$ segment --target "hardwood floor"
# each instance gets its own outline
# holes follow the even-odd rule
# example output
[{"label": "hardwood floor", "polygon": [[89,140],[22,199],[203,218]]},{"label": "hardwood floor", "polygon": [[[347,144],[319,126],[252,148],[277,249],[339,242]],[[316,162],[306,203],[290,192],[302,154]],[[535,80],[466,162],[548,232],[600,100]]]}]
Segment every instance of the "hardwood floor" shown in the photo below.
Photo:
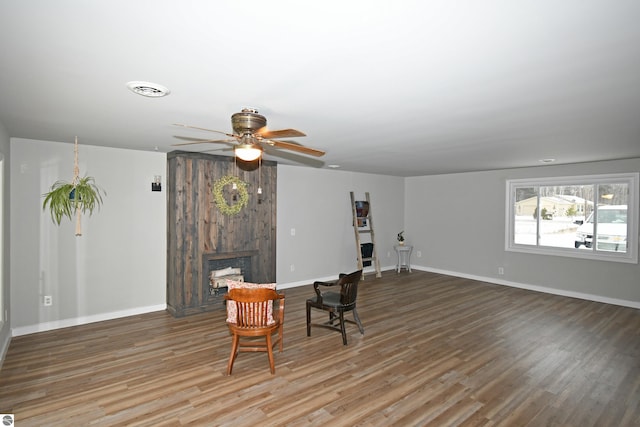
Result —
[{"label": "hardwood floor", "polygon": [[[399,273],[388,271],[379,280],[368,274],[359,291],[358,310],[366,332],[362,337],[355,325],[349,324],[348,345],[343,347],[340,333],[313,327],[311,338],[306,337],[305,300],[313,294],[311,285],[287,290],[284,353],[275,353],[276,374],[270,375],[266,353],[241,353],[235,363],[232,377],[225,374],[231,341],[222,310],[177,319],[160,312],[13,338],[0,374],[0,413],[15,413],[16,426],[170,426],[193,425],[222,426],[275,425],[299,426],[320,425],[347,426],[640,426],[640,310],[550,295],[418,271]],[[325,312],[312,312],[314,320],[324,319]]]}]

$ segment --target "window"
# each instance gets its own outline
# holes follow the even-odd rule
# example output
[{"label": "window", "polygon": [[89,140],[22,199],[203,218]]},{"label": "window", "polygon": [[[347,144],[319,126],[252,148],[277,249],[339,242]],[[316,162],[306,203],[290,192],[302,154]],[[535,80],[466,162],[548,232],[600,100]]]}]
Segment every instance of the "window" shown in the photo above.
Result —
[{"label": "window", "polygon": [[506,250],[533,253],[634,263],[638,261],[638,173],[515,180],[507,180],[507,207]]}]

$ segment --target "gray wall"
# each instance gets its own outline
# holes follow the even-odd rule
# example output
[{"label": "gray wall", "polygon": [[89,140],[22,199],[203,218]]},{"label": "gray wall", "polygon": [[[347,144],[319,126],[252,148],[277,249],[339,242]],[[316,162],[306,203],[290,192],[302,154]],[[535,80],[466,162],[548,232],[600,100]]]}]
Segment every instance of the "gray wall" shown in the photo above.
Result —
[{"label": "gray wall", "polygon": [[[423,257],[413,261],[423,269],[471,277],[503,284],[547,291],[554,293],[640,307],[640,265],[543,255],[535,255],[505,251],[505,216],[506,180],[511,179],[615,173],[640,171],[640,159],[625,160],[483,172],[407,178],[405,188],[405,225],[408,237],[417,249],[422,251]],[[504,276],[497,275],[498,267],[504,267]]]},{"label": "gray wall", "polygon": [[0,225],[3,236],[0,249],[0,263],[2,263],[0,278],[0,291],[4,307],[4,310],[0,310],[0,367],[8,348],[11,336],[11,330],[10,315],[11,311],[10,300],[10,267],[10,250],[9,246],[10,238],[9,214],[10,198],[10,139],[2,123],[0,123],[0,154],[3,158],[4,169],[3,184],[3,199],[0,205],[2,210],[2,221]]},{"label": "gray wall", "polygon": [[[354,192],[356,200],[365,200],[365,192],[369,192],[377,247],[382,269],[391,268],[396,262],[393,246],[396,242],[396,234],[402,230],[404,218],[404,178],[303,167],[278,165],[277,210],[277,281],[284,287],[309,283],[314,280],[336,278],[338,273],[354,271],[357,267],[357,253],[350,201],[350,191]],[[365,272],[373,271],[372,267],[365,267]],[[295,236],[292,236],[291,229],[295,229]],[[368,240],[363,235],[363,242]],[[292,264],[296,270],[291,271]]]},{"label": "gray wall", "polygon": [[[76,238],[73,232],[74,223],[66,220],[60,227],[53,224],[48,213],[42,211],[42,196],[57,179],[71,180],[73,171],[73,144],[12,138],[11,228],[20,238],[11,240],[11,283],[12,327],[14,336],[164,308],[166,280],[166,193],[151,193],[150,186],[153,176],[160,174],[166,179],[166,154],[80,145],[80,173],[95,177],[97,183],[108,192],[101,210],[92,216],[83,218],[83,236]],[[349,194],[353,190],[358,199],[363,199],[366,190],[370,193],[382,268],[391,268],[396,263],[393,249],[396,234],[401,230],[404,216],[404,178],[278,165],[277,280],[282,288],[305,284],[315,279],[335,278],[339,272],[353,271],[358,265]],[[43,295],[53,295],[53,307],[42,307]],[[296,236],[291,235],[291,228],[296,228]]]},{"label": "gray wall", "polygon": [[[166,191],[150,192],[154,175],[166,176],[166,154],[116,149],[79,144],[80,175],[94,176],[97,184],[107,192],[102,208],[91,217],[85,215],[82,219],[83,236],[74,237],[74,222],[65,219],[60,227],[54,224],[48,211],[42,209],[43,195],[56,180],[70,181],[73,177],[74,148],[72,143],[46,142],[11,138],[11,262],[11,328],[16,335],[165,308],[166,246]],[[53,305],[45,308],[41,302],[45,294],[53,296]]]},{"label": "gray wall", "polygon": [[[415,247],[412,262],[414,268],[437,271],[494,282],[607,301],[636,304],[640,302],[639,265],[504,252],[505,179],[516,178],[639,171],[640,159],[587,164],[407,178],[278,165],[277,282],[284,288],[309,283],[316,279],[327,279],[356,268],[356,251],[348,193],[353,190],[359,200],[367,190],[371,196],[378,251],[383,269],[393,268],[396,260],[393,248],[397,232],[406,229],[407,242]],[[161,309],[165,307],[166,245],[166,192],[152,193],[149,187],[154,175],[166,176],[166,154],[80,145],[80,173],[93,176],[108,193],[101,211],[83,219],[84,236],[77,238],[73,235],[73,223],[67,221],[60,227],[53,225],[48,213],[42,211],[42,195],[56,179],[71,179],[73,171],[73,144],[15,139],[7,144],[6,132],[0,132],[0,150],[11,150],[10,168],[5,163],[5,172],[10,172],[10,251],[5,252],[5,280],[9,280],[11,329],[15,335]],[[42,308],[41,299],[47,293],[54,297],[54,307]],[[505,267],[505,276],[497,276],[497,266]],[[9,339],[5,324],[0,338]]]}]

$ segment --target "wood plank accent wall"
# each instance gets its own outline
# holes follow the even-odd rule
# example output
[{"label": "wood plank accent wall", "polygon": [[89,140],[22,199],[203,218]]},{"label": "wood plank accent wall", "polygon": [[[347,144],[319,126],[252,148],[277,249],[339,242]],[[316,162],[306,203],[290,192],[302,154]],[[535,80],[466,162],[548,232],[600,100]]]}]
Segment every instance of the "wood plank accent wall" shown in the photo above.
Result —
[{"label": "wood plank accent wall", "polygon": [[[272,161],[263,161],[259,168],[231,157],[189,152],[175,151],[168,153],[167,190],[167,310],[176,317],[222,308],[222,297],[213,297],[208,293],[206,258],[224,258],[228,255],[252,253],[251,271],[244,274],[253,282],[276,282],[276,213],[277,163]],[[248,205],[237,214],[229,216],[221,213],[214,202],[213,189],[214,182],[226,175],[232,175],[246,182],[249,195]],[[224,190],[227,203],[233,204],[231,185],[227,185]],[[257,193],[258,187],[262,188],[261,203]]]}]

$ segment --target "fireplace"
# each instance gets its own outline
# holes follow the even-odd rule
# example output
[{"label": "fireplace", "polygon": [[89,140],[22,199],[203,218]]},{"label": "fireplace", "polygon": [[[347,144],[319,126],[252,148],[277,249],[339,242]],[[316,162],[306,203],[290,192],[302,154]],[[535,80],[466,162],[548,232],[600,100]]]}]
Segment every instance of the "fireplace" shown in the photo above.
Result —
[{"label": "fireplace", "polygon": [[228,268],[240,269],[244,281],[252,282],[252,259],[257,256],[258,251],[242,251],[240,252],[216,253],[205,253],[202,258],[203,294],[207,296],[208,303],[215,301],[226,292],[226,287],[218,287],[213,285],[210,280],[211,272]]},{"label": "fireplace", "polygon": [[[243,169],[241,164],[237,164],[233,156],[218,156],[201,153],[175,151],[167,154],[167,309],[172,315],[179,317],[223,308],[221,295],[213,295],[209,285],[209,270],[229,267],[241,269],[244,280],[256,283],[274,283],[276,274],[277,162],[263,160],[257,169]],[[250,188],[262,188],[261,200],[254,194],[250,194],[246,205],[238,215],[226,215],[217,208],[213,187],[225,176],[239,177]],[[225,197],[231,198],[231,185],[225,187]]]}]

